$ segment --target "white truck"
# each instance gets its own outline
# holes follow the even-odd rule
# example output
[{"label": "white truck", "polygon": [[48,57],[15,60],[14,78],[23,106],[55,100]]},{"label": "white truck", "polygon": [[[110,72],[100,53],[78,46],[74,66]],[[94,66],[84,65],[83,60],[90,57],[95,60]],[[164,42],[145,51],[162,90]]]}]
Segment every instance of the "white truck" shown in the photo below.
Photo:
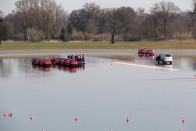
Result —
[{"label": "white truck", "polygon": [[164,64],[168,64],[166,63],[172,64],[173,61],[172,54],[168,53],[166,54],[158,54],[160,55],[156,56],[156,59],[155,59],[159,65],[161,63]]}]

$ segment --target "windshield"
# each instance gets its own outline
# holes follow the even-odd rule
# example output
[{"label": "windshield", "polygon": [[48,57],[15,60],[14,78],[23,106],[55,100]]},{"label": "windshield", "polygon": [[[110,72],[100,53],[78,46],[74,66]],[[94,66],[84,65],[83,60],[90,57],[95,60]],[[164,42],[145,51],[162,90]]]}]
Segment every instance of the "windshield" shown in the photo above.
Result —
[{"label": "windshield", "polygon": [[171,57],[171,54],[167,54],[164,56],[168,57]]}]

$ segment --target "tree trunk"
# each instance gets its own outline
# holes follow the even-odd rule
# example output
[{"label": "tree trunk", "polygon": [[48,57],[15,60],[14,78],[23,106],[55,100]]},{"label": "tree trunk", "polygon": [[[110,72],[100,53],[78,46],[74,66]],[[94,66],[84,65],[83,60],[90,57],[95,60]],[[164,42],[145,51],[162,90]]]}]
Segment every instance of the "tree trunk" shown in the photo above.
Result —
[{"label": "tree trunk", "polygon": [[115,42],[115,35],[114,34],[116,33],[111,33],[111,41],[113,45]]},{"label": "tree trunk", "polygon": [[164,34],[166,40],[167,38],[167,20],[164,19],[163,23],[164,27]]}]

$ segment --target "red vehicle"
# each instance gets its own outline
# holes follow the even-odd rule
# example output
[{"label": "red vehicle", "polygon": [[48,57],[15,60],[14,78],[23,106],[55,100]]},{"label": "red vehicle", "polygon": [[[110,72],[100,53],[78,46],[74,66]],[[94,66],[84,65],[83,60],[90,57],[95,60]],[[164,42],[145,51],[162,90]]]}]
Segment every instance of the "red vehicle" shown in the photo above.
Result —
[{"label": "red vehicle", "polygon": [[147,50],[146,54],[150,56],[154,56],[154,54],[155,54],[153,50],[149,49],[150,50]]},{"label": "red vehicle", "polygon": [[74,59],[70,59],[70,61],[69,66],[74,67],[78,66],[78,62]]},{"label": "red vehicle", "polygon": [[70,64],[70,59],[68,58],[66,58],[64,62],[65,67],[66,66],[69,66]]},{"label": "red vehicle", "polygon": [[139,49],[138,51],[138,55],[145,55],[154,56],[154,51],[152,49],[148,49],[144,48],[145,49]]},{"label": "red vehicle", "polygon": [[51,66],[51,62],[50,59],[46,58],[41,58],[39,64],[41,66],[49,66],[50,67]]},{"label": "red vehicle", "polygon": [[40,58],[34,58],[36,57],[32,58],[32,64],[35,65],[39,65],[40,61]]},{"label": "red vehicle", "polygon": [[32,64],[35,65],[36,65],[36,58],[34,58],[36,57],[32,58]]},{"label": "red vehicle", "polygon": [[57,57],[55,63],[55,64],[60,65],[61,59],[64,59],[61,57]]},{"label": "red vehicle", "polygon": [[65,59],[67,58],[59,58],[59,60],[58,64],[60,65],[64,65]]},{"label": "red vehicle", "polygon": [[146,48],[144,49],[139,49],[138,51],[138,55],[146,55],[147,53],[147,49]]},{"label": "red vehicle", "polygon": [[59,57],[51,57],[51,59],[50,59],[52,64],[56,64],[57,62],[57,58]]}]

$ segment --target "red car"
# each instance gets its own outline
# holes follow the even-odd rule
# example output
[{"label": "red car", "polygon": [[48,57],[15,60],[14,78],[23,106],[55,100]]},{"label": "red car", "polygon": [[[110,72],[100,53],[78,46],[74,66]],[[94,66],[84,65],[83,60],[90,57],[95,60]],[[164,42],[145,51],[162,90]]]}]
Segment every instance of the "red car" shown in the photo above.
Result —
[{"label": "red car", "polygon": [[69,66],[70,64],[70,59],[68,58],[66,58],[64,62],[65,67],[66,66]]},{"label": "red car", "polygon": [[35,65],[36,65],[36,58],[34,58],[36,57],[32,58],[32,64]]},{"label": "red car", "polygon": [[153,50],[149,49],[148,51],[147,49],[146,55],[153,56],[155,55],[153,54],[155,54]]},{"label": "red car", "polygon": [[70,59],[70,61],[69,66],[74,67],[78,66],[78,62],[74,59]]},{"label": "red car", "polygon": [[61,62],[63,58],[61,57],[57,57],[55,63],[55,64],[60,65],[60,61]]},{"label": "red car", "polygon": [[49,66],[50,67],[51,66],[51,62],[50,59],[46,58],[41,58],[39,64],[41,66]]},{"label": "red car", "polygon": [[138,51],[138,55],[146,55],[147,51],[146,47],[145,49],[139,49]]},{"label": "red car", "polygon": [[40,59],[42,58],[34,58],[36,57],[32,58],[32,64],[35,65],[39,65],[40,63]]},{"label": "red car", "polygon": [[57,58],[59,57],[51,57],[51,59],[50,59],[52,64],[56,64],[57,62]]},{"label": "red car", "polygon": [[154,56],[154,51],[152,49],[148,49],[144,48],[145,49],[139,49],[138,51],[138,55],[143,55]]},{"label": "red car", "polygon": [[64,65],[65,59],[67,58],[59,58],[59,60],[58,64],[60,65]]}]

